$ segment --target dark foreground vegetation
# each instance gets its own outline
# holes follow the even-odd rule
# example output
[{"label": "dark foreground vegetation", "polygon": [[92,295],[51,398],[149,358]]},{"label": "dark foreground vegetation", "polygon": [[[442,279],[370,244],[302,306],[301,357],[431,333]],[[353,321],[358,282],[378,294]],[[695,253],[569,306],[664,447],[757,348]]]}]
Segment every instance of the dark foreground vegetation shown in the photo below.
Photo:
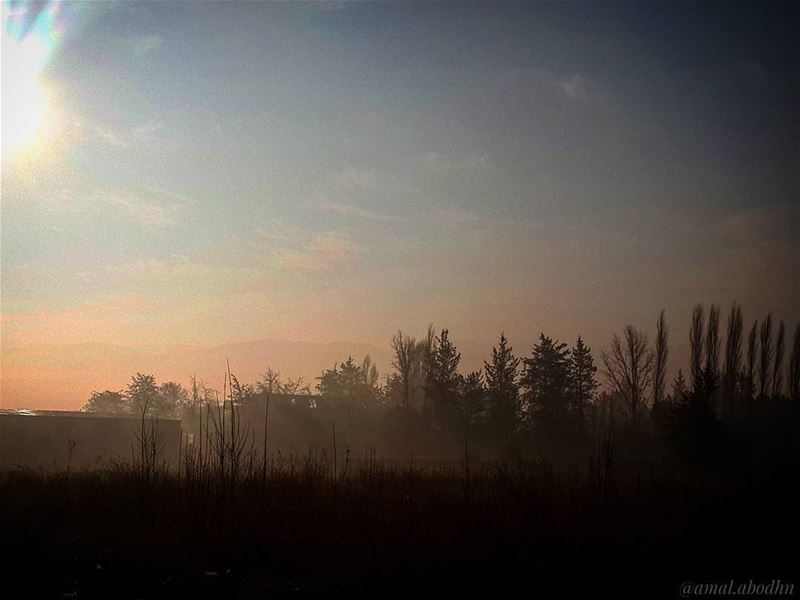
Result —
[{"label": "dark foreground vegetation", "polygon": [[[159,388],[151,376],[137,375],[125,394],[95,394],[88,410],[109,402],[141,416],[130,459],[104,470],[45,472],[21,469],[0,473],[1,597],[156,598],[188,597],[409,596],[598,593],[677,597],[683,583],[780,582],[793,586],[783,597],[800,594],[797,554],[800,540],[800,327],[788,342],[782,321],[774,332],[771,315],[745,332],[741,309],[734,304],[720,334],[720,309],[696,307],[690,332],[691,354],[688,382],[680,371],[667,391],[668,328],[662,312],[652,348],[643,332],[629,326],[601,356],[607,387],[599,394],[592,354],[579,338],[572,350],[543,334],[530,356],[518,360],[503,336],[482,373],[459,374],[459,355],[445,331],[418,341],[398,333],[393,342],[396,369],[383,387],[368,360],[359,367],[351,360],[322,374],[317,395],[279,388],[277,375],[269,372],[254,390],[239,383],[229,371],[221,393],[194,384],[189,394],[171,385]],[[179,465],[164,463],[158,415],[168,397],[180,398],[184,415]]]},{"label": "dark foreground vegetation", "polygon": [[797,575],[796,553],[800,530],[797,464],[734,465],[697,472],[657,464],[615,465],[611,448],[605,448],[591,464],[558,465],[543,459],[524,461],[518,458],[492,464],[435,466],[388,465],[373,458],[358,465],[345,461],[334,474],[331,461],[317,455],[251,466],[244,473],[223,475],[218,469],[175,473],[131,467],[99,472],[45,474],[19,471],[0,475],[2,564],[1,596],[94,598],[249,597],[424,595],[479,593],[490,597],[517,591],[556,593],[602,591],[675,597],[683,581],[773,580],[792,581]]}]

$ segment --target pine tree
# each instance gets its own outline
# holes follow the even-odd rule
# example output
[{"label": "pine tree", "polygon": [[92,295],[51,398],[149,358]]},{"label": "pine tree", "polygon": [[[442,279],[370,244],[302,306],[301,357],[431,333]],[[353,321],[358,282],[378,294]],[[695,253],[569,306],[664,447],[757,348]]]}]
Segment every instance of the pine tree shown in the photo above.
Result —
[{"label": "pine tree", "polygon": [[523,358],[524,368],[521,383],[525,390],[524,396],[529,417],[533,418],[537,428],[543,431],[554,433],[562,428],[568,419],[569,410],[570,364],[569,350],[566,345],[541,334],[539,341],[534,347],[531,358]]},{"label": "pine tree", "polygon": [[594,397],[595,391],[599,385],[596,379],[597,368],[594,363],[590,348],[586,346],[581,337],[579,336],[571,352],[570,363],[570,384],[573,415],[579,427],[583,428],[588,410]]},{"label": "pine tree", "polygon": [[458,367],[460,363],[461,355],[449,339],[449,333],[447,329],[442,329],[440,334],[435,340],[431,360],[431,371],[429,379],[429,385],[435,418],[440,429],[443,430],[448,409],[458,391],[459,379]]},{"label": "pine tree", "polygon": [[488,400],[488,418],[493,429],[499,434],[505,436],[514,430],[518,416],[519,404],[519,369],[520,359],[514,356],[512,347],[508,345],[508,339],[501,333],[499,345],[492,348],[492,358],[491,363],[484,362]]},{"label": "pine tree", "polygon": [[476,421],[481,418],[486,406],[486,388],[485,388],[482,375],[480,371],[475,371],[470,373],[465,377],[459,377],[459,390],[458,394],[459,406],[459,410],[463,428],[466,433]]},{"label": "pine tree", "polygon": [[335,364],[333,369],[326,369],[317,379],[319,382],[316,387],[320,396],[333,399],[341,398],[344,394],[343,389],[342,380],[338,364]]},{"label": "pine tree", "polygon": [[317,386],[321,396],[329,397],[335,401],[340,400],[349,406],[358,406],[365,407],[371,405],[377,398],[379,373],[368,355],[359,366],[350,355],[346,361],[327,370],[318,378],[319,382]]}]

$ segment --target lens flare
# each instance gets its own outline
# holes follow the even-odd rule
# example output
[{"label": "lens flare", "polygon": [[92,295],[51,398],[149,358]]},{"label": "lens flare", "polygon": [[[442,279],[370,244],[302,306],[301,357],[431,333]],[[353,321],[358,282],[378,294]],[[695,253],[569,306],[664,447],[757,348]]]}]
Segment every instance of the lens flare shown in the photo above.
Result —
[{"label": "lens flare", "polygon": [[45,137],[45,123],[51,101],[44,83],[43,71],[63,36],[64,21],[61,2],[51,2],[44,4],[7,2],[2,4],[2,67],[0,74],[2,89],[0,96],[0,134],[1,146],[4,157],[41,144]]}]

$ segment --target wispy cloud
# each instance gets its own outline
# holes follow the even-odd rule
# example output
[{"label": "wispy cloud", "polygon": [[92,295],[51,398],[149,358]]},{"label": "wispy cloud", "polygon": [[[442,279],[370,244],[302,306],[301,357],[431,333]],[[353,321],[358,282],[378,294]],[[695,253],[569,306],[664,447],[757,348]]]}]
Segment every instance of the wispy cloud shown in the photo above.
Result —
[{"label": "wispy cloud", "polygon": [[403,188],[397,180],[385,177],[375,172],[371,171],[348,168],[334,175],[314,192],[308,204],[311,210],[356,219],[377,222],[390,222],[397,219],[393,216],[381,213],[372,209],[367,205],[376,205],[378,200],[397,193]]},{"label": "wispy cloud", "polygon": [[164,206],[159,205],[131,196],[126,196],[115,194],[102,193],[98,196],[108,205],[117,208],[121,213],[145,225],[152,226],[161,229],[166,228],[173,224],[173,215],[175,211],[174,207]]},{"label": "wispy cloud", "polygon": [[165,229],[174,225],[176,215],[188,204],[194,201],[190,198],[184,195],[152,187],[142,191],[97,190],[93,196],[96,202],[114,209],[119,213],[146,226],[158,229]]},{"label": "wispy cloud", "polygon": [[346,203],[334,202],[322,196],[319,200],[319,209],[324,213],[335,214],[347,217],[352,217],[367,221],[384,222],[392,221],[393,217],[382,215],[370,210],[363,208],[351,203]]},{"label": "wispy cloud", "polygon": [[112,145],[120,147],[126,148],[130,145],[123,140],[121,136],[116,132],[108,128],[97,125],[94,128],[94,132],[103,140]]},{"label": "wispy cloud", "polygon": [[109,188],[99,188],[85,192],[66,187],[41,194],[39,201],[40,208],[58,218],[65,214],[97,214],[104,215],[115,214],[154,229],[165,229],[174,225],[176,218],[183,209],[196,201],[190,197],[179,193],[155,187]]},{"label": "wispy cloud", "polygon": [[255,229],[255,234],[258,239],[273,242],[294,242],[302,239],[307,234],[298,227],[292,227],[282,223],[274,222],[267,226],[260,226]]},{"label": "wispy cloud", "polygon": [[196,200],[188,195],[166,189],[156,186],[146,186],[145,189],[151,194],[153,194],[159,197],[169,199],[182,205],[194,204]]},{"label": "wispy cloud", "polygon": [[334,270],[343,269],[358,262],[360,257],[359,249],[350,241],[339,233],[333,232],[322,232],[315,235],[299,248],[291,249],[280,249],[273,252],[273,259],[284,271],[306,273],[317,273]]},{"label": "wispy cloud", "polygon": [[82,133],[86,136],[86,133],[93,134],[102,141],[108,144],[121,148],[129,148],[148,143],[153,141],[164,128],[163,124],[159,121],[155,120],[151,120],[132,127],[116,127],[106,124],[76,121],[76,126],[81,129]]},{"label": "wispy cloud", "polygon": [[432,208],[426,214],[426,221],[459,233],[467,233],[471,235],[485,235],[492,239],[507,239],[507,235],[519,232],[529,232],[536,228],[536,224],[527,219],[523,219],[500,216],[480,215],[468,210],[449,208]]}]

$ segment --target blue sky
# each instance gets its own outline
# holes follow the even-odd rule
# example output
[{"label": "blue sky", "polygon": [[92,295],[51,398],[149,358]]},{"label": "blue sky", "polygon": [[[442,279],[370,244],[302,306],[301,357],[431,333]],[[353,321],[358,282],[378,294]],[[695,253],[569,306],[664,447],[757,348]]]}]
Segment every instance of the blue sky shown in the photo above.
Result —
[{"label": "blue sky", "polygon": [[59,44],[39,76],[48,93],[48,114],[33,150],[14,153],[4,146],[1,226],[3,343],[11,347],[48,343],[97,342],[155,348],[273,338],[365,341],[385,345],[394,329],[421,331],[429,321],[450,326],[457,339],[491,343],[503,329],[525,347],[542,329],[569,340],[580,332],[598,346],[628,321],[647,328],[665,307],[681,334],[694,302],[742,302],[749,319],[772,309],[792,322],[800,301],[798,81],[797,7],[779,3],[322,3],[117,3],[63,4]]}]

